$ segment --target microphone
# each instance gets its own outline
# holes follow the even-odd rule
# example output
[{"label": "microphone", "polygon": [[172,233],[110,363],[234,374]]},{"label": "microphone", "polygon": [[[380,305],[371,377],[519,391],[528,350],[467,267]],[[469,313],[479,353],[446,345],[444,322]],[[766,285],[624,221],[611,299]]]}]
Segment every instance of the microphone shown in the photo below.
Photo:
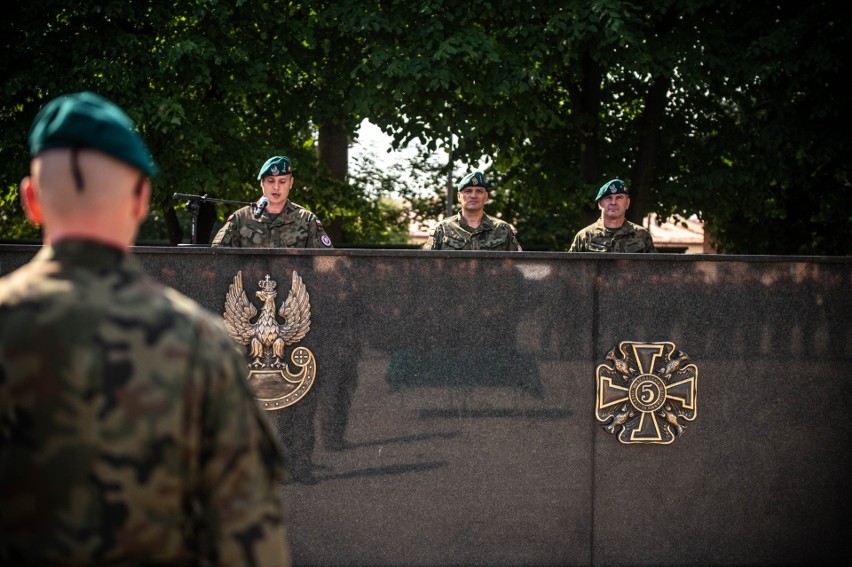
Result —
[{"label": "microphone", "polygon": [[254,218],[259,219],[265,209],[270,203],[269,199],[265,195],[258,200],[256,204],[256,209],[254,213]]}]

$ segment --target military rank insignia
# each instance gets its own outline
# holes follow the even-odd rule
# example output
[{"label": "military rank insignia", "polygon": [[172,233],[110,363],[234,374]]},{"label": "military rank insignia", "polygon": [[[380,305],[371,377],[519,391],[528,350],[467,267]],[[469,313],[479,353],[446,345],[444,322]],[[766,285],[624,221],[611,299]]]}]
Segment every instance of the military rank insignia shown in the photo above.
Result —
[{"label": "military rank insignia", "polygon": [[606,355],[607,363],[601,364],[596,369],[597,394],[596,399],[596,417],[606,431],[616,436],[621,443],[628,444],[639,443],[670,444],[685,431],[686,423],[696,419],[698,369],[685,354],[679,351],[672,342],[644,343],[624,341]]},{"label": "military rank insignia", "polygon": [[262,302],[261,313],[248,299],[243,288],[241,270],[235,277],[226,295],[224,317],[225,327],[235,342],[249,349],[248,382],[264,409],[271,410],[283,409],[303,399],[313,385],[316,375],[316,361],[312,352],[301,345],[291,351],[290,360],[297,370],[294,374],[285,361],[286,347],[296,344],[304,338],[310,329],[310,308],[309,295],[300,276],[294,270],[290,292],[276,313],[277,282],[268,275],[258,283],[259,290],[255,294]]}]

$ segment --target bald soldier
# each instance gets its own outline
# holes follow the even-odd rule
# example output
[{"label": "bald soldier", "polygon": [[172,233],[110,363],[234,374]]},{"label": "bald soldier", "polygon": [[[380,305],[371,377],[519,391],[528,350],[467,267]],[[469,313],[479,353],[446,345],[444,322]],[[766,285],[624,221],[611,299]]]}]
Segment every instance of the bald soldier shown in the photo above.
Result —
[{"label": "bald soldier", "polygon": [[210,246],[253,248],[333,248],[332,243],[321,222],[313,213],[290,200],[289,196],[294,184],[294,171],[290,159],[285,156],[273,156],[262,165],[257,177],[263,193],[257,205],[248,205],[231,214],[224,225],[217,233]]},{"label": "bald soldier", "polygon": [[595,200],[598,207],[601,211],[601,216],[597,221],[578,232],[568,252],[626,252],[651,253],[656,251],[651,235],[645,228],[626,220],[626,212],[630,205],[629,189],[621,179],[612,179],[601,186]]},{"label": "bald soldier", "polygon": [[29,133],[30,175],[21,182],[22,203],[29,221],[42,226],[44,245],[29,263],[0,280],[0,565],[197,565],[282,566],[290,563],[278,484],[285,463],[267,420],[246,384],[244,359],[238,354],[219,317],[147,276],[129,249],[147,212],[156,166],[128,116],[116,105],[95,93],[83,92],[52,99],[37,115]]},{"label": "bald soldier", "polygon": [[459,212],[441,221],[435,228],[422,248],[428,250],[493,250],[520,251],[521,247],[517,239],[514,227],[505,221],[487,215],[484,211],[484,207],[488,200],[489,185],[481,172],[475,171],[465,176],[457,186],[458,199],[461,206]]}]

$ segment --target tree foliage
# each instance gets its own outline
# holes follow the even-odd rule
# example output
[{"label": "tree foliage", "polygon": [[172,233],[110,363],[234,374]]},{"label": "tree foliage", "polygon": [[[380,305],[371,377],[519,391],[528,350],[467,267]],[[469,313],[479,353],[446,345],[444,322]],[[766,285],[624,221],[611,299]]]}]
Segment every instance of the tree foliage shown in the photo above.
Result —
[{"label": "tree foliage", "polygon": [[400,143],[416,138],[438,145],[457,135],[456,157],[470,161],[483,154],[492,157],[498,182],[497,209],[518,226],[528,248],[566,249],[574,232],[597,215],[591,199],[600,183],[612,177],[626,178],[633,192],[631,219],[637,221],[647,213],[700,215],[723,252],[849,254],[852,209],[840,195],[848,186],[848,136],[837,130],[848,121],[849,108],[837,99],[848,64],[849,22],[839,15],[838,3],[668,1],[648,3],[615,1],[581,2],[396,2],[391,0],[365,11],[364,25],[374,36],[362,73],[376,78],[367,115],[396,135]]},{"label": "tree foliage", "polygon": [[[29,3],[15,3],[4,21],[2,76],[10,78],[4,82],[0,118],[0,170],[15,180],[4,184],[4,213],[10,236],[32,236],[22,219],[16,195],[16,183],[26,172],[26,134],[33,116],[46,101],[64,92],[88,89],[97,91],[122,106],[137,123],[163,173],[155,181],[151,220],[141,235],[177,242],[185,239],[190,216],[172,196],[175,192],[246,201],[257,199],[256,171],[270,155],[285,154],[293,159],[298,173],[294,199],[318,213],[346,214],[365,205],[365,199],[352,198],[350,189],[317,176],[312,101],[304,85],[310,83],[310,68],[295,57],[304,52],[304,22],[296,17],[302,8],[253,0],[234,1],[196,0],[165,3],[149,0],[109,0],[93,5],[55,0],[39,0]],[[220,207],[219,218],[228,212]]]},{"label": "tree foliage", "polygon": [[[89,87],[119,102],[138,123],[164,173],[155,183],[154,214],[148,230],[161,229],[174,242],[184,236],[188,216],[171,196],[174,191],[241,200],[256,199],[255,169],[270,155],[284,152],[297,162],[296,200],[339,226],[345,242],[396,242],[409,219],[440,214],[447,170],[412,162],[411,173],[382,171],[373,164],[345,173],[347,139],[365,117],[393,135],[397,147],[416,140],[425,150],[450,149],[455,164],[488,160],[495,191],[488,210],[515,224],[526,249],[566,250],[574,233],[598,214],[592,201],[598,186],[611,177],[625,178],[632,190],[631,220],[655,211],[662,216],[699,214],[722,252],[766,254],[849,254],[852,250],[852,205],[843,195],[849,188],[849,109],[841,94],[848,68],[849,24],[837,0],[808,3],[722,0],[598,1],[420,0],[351,0],[300,2],[106,0],[93,7],[59,0],[14,3],[3,19],[2,98],[0,102],[0,158],[3,237],[30,236],[17,205],[16,184],[26,172],[26,131],[38,107],[57,94]],[[415,190],[412,173],[424,168],[435,183],[424,192]],[[389,204],[390,192],[409,197],[411,212]]]}]

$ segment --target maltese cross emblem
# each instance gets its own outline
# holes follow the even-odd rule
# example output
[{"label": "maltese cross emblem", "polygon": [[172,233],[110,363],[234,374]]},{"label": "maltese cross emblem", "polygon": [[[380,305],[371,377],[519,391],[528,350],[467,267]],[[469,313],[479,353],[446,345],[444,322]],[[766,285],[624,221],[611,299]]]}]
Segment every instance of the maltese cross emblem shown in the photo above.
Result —
[{"label": "maltese cross emblem", "polygon": [[616,436],[621,443],[628,444],[641,443],[670,444],[685,431],[686,423],[696,419],[698,369],[696,365],[689,362],[689,357],[670,342],[654,343],[644,343],[624,341],[606,355],[608,363],[600,364],[596,370],[597,393],[596,400],[596,418],[607,432]]}]

